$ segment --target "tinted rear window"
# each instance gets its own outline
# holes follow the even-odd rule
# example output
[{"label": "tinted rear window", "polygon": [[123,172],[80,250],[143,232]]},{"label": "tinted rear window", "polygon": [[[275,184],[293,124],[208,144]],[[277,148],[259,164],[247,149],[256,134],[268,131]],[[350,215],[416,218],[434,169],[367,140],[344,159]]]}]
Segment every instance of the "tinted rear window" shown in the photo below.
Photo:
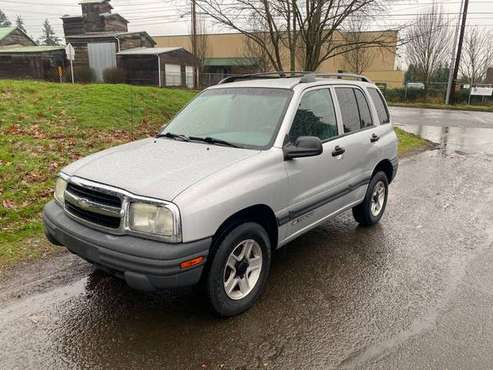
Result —
[{"label": "tinted rear window", "polygon": [[352,88],[336,88],[336,92],[342,116],[344,131],[346,133],[359,130],[361,128],[360,123],[360,119],[356,97],[354,93]]},{"label": "tinted rear window", "polygon": [[388,109],[386,104],[381,94],[378,89],[374,88],[368,88],[368,91],[377,111],[380,123],[383,124],[390,123],[390,117]]},{"label": "tinted rear window", "polygon": [[358,104],[359,111],[360,115],[361,124],[361,128],[364,128],[372,126],[373,124],[370,111],[367,100],[361,91],[355,89],[354,92],[355,93]]}]

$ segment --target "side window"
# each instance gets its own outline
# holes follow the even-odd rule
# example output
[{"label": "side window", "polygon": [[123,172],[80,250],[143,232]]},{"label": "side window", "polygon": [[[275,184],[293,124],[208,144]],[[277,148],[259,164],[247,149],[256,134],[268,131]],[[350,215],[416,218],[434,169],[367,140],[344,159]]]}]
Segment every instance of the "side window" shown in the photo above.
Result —
[{"label": "side window", "polygon": [[368,91],[377,111],[380,123],[383,124],[390,123],[390,117],[388,109],[386,104],[381,94],[377,89],[373,88],[368,88]]},{"label": "side window", "polygon": [[373,124],[369,107],[368,103],[365,96],[363,94],[360,90],[355,89],[354,92],[356,96],[360,116],[361,128],[364,128],[372,126]]},{"label": "side window", "polygon": [[338,135],[337,126],[337,122],[333,102],[329,90],[325,89],[310,91],[303,95],[297,112],[293,121],[289,136],[290,141],[294,143],[299,136],[314,136],[318,137],[323,141],[329,139]]},{"label": "side window", "polygon": [[353,88],[336,88],[336,92],[340,107],[341,111],[344,128],[344,132],[346,133],[359,130],[361,127],[360,119],[356,97],[355,93]]}]

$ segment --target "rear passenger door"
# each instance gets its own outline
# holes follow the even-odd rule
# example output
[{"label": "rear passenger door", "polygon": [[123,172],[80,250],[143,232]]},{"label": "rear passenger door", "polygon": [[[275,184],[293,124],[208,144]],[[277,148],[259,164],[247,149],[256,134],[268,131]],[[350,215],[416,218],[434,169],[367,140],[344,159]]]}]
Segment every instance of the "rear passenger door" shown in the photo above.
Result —
[{"label": "rear passenger door", "polygon": [[334,87],[335,95],[342,125],[342,134],[341,138],[337,140],[338,145],[344,152],[342,160],[345,161],[347,171],[344,176],[345,181],[351,194],[351,202],[357,202],[363,199],[369,182],[370,176],[378,158],[378,147],[374,145],[375,143],[373,138],[376,133],[377,126],[375,124],[366,92],[357,86],[345,85]]},{"label": "rear passenger door", "polygon": [[379,155],[379,160],[388,159],[392,161],[397,161],[397,154],[398,150],[397,145],[397,139],[391,123],[391,119],[387,105],[380,91],[375,87],[367,87],[370,99],[373,103],[375,120],[379,123],[374,132],[378,139],[378,140],[374,142],[374,146],[378,149]]}]

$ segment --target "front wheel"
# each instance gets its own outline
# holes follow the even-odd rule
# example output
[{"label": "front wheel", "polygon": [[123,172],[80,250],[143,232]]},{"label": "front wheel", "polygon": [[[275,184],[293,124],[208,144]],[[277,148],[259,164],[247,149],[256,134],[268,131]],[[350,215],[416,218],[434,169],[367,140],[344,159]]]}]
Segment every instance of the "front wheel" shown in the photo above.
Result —
[{"label": "front wheel", "polygon": [[358,223],[364,226],[370,226],[378,223],[381,218],[382,217],[386,207],[388,195],[388,179],[384,172],[377,172],[372,178],[369,185],[363,202],[357,206],[353,208],[353,216]]},{"label": "front wheel", "polygon": [[206,292],[213,311],[220,316],[226,317],[239,314],[249,309],[256,301],[264,289],[270,271],[271,255],[271,247],[269,237],[264,228],[257,223],[249,222],[240,225],[235,228],[221,241],[216,250],[206,279]]}]

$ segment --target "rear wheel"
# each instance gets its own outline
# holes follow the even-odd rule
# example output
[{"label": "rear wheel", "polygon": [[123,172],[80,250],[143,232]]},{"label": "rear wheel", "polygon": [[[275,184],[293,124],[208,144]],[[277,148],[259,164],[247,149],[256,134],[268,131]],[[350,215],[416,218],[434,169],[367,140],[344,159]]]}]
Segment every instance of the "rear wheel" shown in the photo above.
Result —
[{"label": "rear wheel", "polygon": [[270,241],[267,233],[263,227],[256,223],[249,222],[240,225],[235,228],[221,241],[216,250],[206,278],[206,292],[213,311],[220,316],[231,316],[239,314],[249,309],[256,301],[264,289],[270,270],[271,254]]},{"label": "rear wheel", "polygon": [[385,210],[388,196],[388,179],[384,172],[377,172],[372,178],[369,185],[363,202],[357,206],[353,208],[353,216],[358,223],[364,226],[370,226],[379,222]]}]

